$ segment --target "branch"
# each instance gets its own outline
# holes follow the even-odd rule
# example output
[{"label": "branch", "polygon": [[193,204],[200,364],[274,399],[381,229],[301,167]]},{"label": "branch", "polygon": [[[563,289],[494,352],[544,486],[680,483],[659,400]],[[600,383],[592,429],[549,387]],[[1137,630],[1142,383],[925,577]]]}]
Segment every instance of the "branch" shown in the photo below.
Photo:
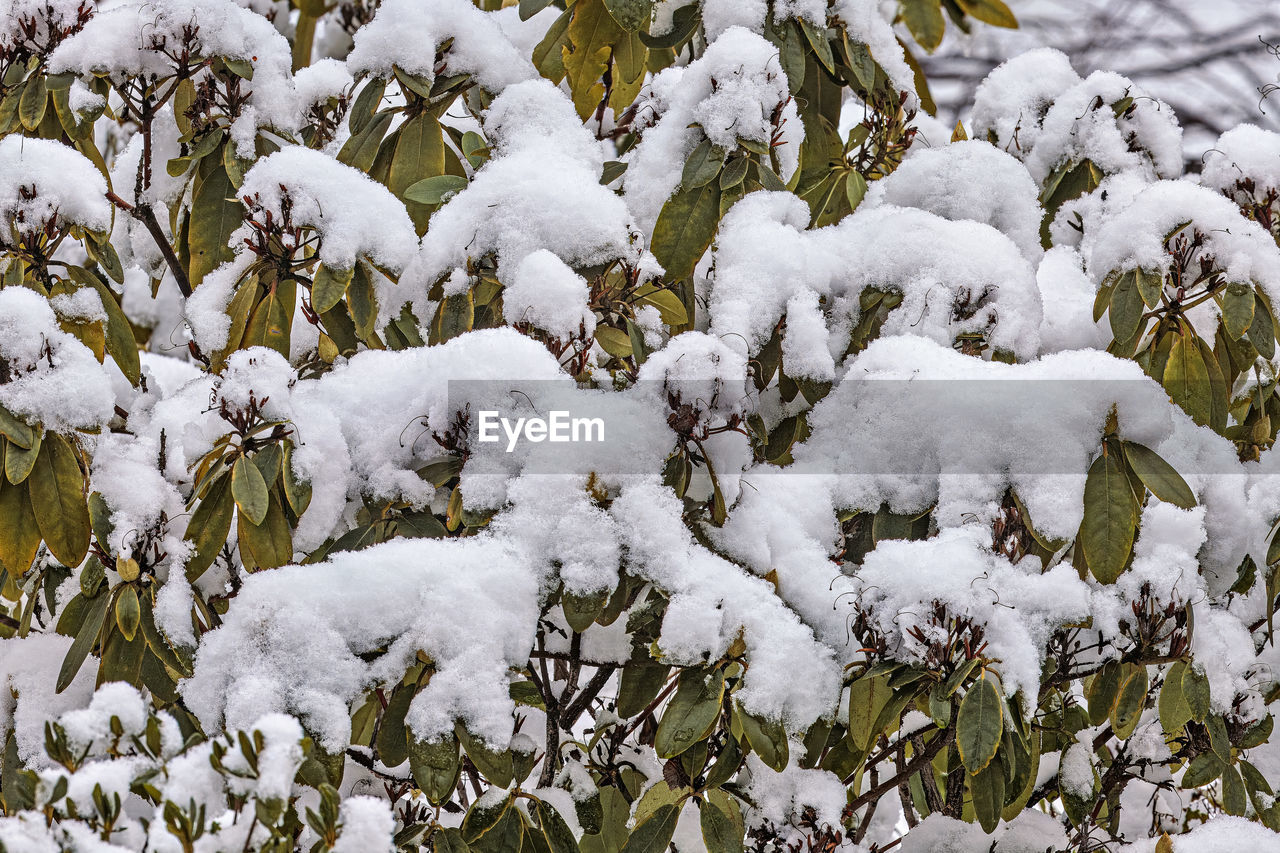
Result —
[{"label": "branch", "polygon": [[188,298],[193,294],[189,279],[174,250],[162,230],[149,203],[141,202],[136,205],[131,205],[113,192],[109,192],[105,195],[109,201],[144,225],[160,250],[184,298]]},{"label": "branch", "polygon": [[913,775],[929,765],[937,754],[955,738],[954,728],[950,727],[929,743],[923,752],[913,757],[901,772],[875,786],[865,793],[857,797],[850,803],[849,808],[855,810],[870,802],[875,801],[907,780]]}]

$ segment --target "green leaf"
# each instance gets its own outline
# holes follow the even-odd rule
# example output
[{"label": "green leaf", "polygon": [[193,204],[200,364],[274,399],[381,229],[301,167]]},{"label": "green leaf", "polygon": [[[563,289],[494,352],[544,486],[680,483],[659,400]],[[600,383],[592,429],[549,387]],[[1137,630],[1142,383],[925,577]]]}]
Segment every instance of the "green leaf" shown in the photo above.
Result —
[{"label": "green leaf", "polygon": [[1182,679],[1186,666],[1184,662],[1176,661],[1168,668],[1158,702],[1158,711],[1162,726],[1166,733],[1172,734],[1181,732],[1186,723],[1192,719],[1192,712],[1184,696],[1182,688]]},{"label": "green leaf", "polygon": [[128,641],[132,641],[137,633],[141,618],[139,599],[132,584],[126,584],[122,589],[116,601],[115,612],[116,623],[120,631]]},{"label": "green leaf", "polygon": [[1002,761],[998,759],[991,761],[981,770],[968,777],[969,784],[975,815],[984,832],[993,833],[999,823],[1005,801],[1006,773]]},{"label": "green leaf", "polygon": [[610,15],[618,25],[629,32],[635,32],[648,29],[652,16],[653,0],[604,0],[604,4]]},{"label": "green leaf", "polygon": [[1211,715],[1205,721],[1205,726],[1209,735],[1211,750],[1225,763],[1230,763],[1232,748],[1224,719],[1217,715]]},{"label": "green leaf", "polygon": [[30,447],[25,449],[11,443],[5,450],[4,465],[4,474],[7,481],[15,485],[25,482],[34,468],[41,450],[43,431],[34,429],[31,434]]},{"label": "green leaf", "polygon": [[1237,816],[1244,816],[1247,805],[1246,789],[1240,775],[1235,768],[1227,766],[1222,773],[1223,791],[1223,806],[1227,814]]},{"label": "green leaf", "polygon": [[927,51],[931,53],[941,44],[945,31],[945,20],[941,6],[941,0],[902,0],[902,16],[913,38]]},{"label": "green leaf", "polygon": [[459,192],[467,187],[469,181],[464,177],[448,174],[443,174],[418,181],[407,188],[404,192],[404,198],[410,201],[428,205],[434,205],[442,203],[446,196]]},{"label": "green leaf", "polygon": [[675,694],[665,709],[654,738],[654,748],[659,758],[666,759],[676,756],[703,739],[711,732],[719,715],[724,689],[724,673],[716,669],[707,675],[694,668],[681,673]]},{"label": "green leaf", "polygon": [[1261,356],[1269,360],[1275,357],[1275,330],[1273,317],[1266,302],[1260,294],[1255,293],[1255,308],[1252,322],[1247,331],[1247,337]]},{"label": "green leaf", "polygon": [[19,100],[19,116],[23,127],[29,131],[35,131],[40,125],[45,115],[47,104],[47,85],[43,74],[37,73],[26,82]]},{"label": "green leaf", "polygon": [[685,278],[692,273],[696,265],[711,243],[719,221],[721,192],[718,182],[713,181],[703,186],[691,189],[680,189],[664,204],[655,226],[651,250],[666,272],[665,278],[669,282]]},{"label": "green leaf", "polygon": [[1163,272],[1148,272],[1140,268],[1135,271],[1137,288],[1145,305],[1150,308],[1154,308],[1159,304],[1164,282]]},{"label": "green leaf", "polygon": [[889,678],[887,674],[876,675],[866,674],[851,684],[849,703],[849,736],[858,748],[865,751],[879,734],[873,727],[893,694],[888,684]]},{"label": "green leaf", "polygon": [[[359,135],[368,125],[373,118],[379,106],[386,89],[387,81],[381,78],[375,78],[369,80],[360,90],[352,103],[348,116],[348,122],[350,131],[353,136]],[[191,94],[194,99],[194,86]]]},{"label": "green leaf", "polygon": [[551,853],[579,853],[580,849],[577,841],[563,817],[549,804],[542,800],[535,800],[534,804],[539,826]]},{"label": "green leaf", "polygon": [[1145,666],[1138,665],[1131,675],[1124,681],[1119,693],[1117,702],[1110,716],[1113,731],[1118,739],[1127,739],[1134,731],[1144,709],[1148,686],[1148,676]]},{"label": "green leaf", "polygon": [[519,0],[518,13],[521,21],[526,21],[551,4],[551,0]]},{"label": "green leaf", "polygon": [[1090,722],[1096,726],[1100,725],[1110,717],[1118,699],[1121,684],[1122,668],[1118,661],[1110,660],[1105,663],[1100,670],[1091,677],[1086,693]]},{"label": "green leaf", "polygon": [[1113,452],[1104,452],[1091,465],[1085,485],[1085,503],[1081,534],[1084,555],[1090,570],[1102,584],[1114,583],[1124,569],[1133,546],[1138,518],[1138,502],[1121,462]]},{"label": "green leaf", "polygon": [[379,758],[386,767],[397,767],[409,758],[409,748],[410,736],[405,724],[405,716],[416,692],[416,684],[396,684],[379,723],[374,744]]},{"label": "green leaf", "polygon": [[956,739],[962,763],[971,774],[980,771],[989,764],[999,748],[1003,731],[1003,700],[993,680],[984,673],[965,695],[960,704],[957,719]]},{"label": "green leaf", "polygon": [[846,177],[845,186],[846,193],[851,209],[857,210],[868,190],[868,186],[865,178],[861,173],[854,171],[850,171]]},{"label": "green leaf", "polygon": [[1124,441],[1122,445],[1126,460],[1134,472],[1148,489],[1161,500],[1184,509],[1192,509],[1196,504],[1196,499],[1189,486],[1177,471],[1155,452],[1140,444]]},{"label": "green leaf", "polygon": [[296,517],[301,517],[308,507],[312,496],[312,488],[310,482],[299,479],[292,466],[292,443],[286,445],[282,467],[283,471],[283,483],[285,496]]},{"label": "green leaf", "polygon": [[84,661],[96,643],[106,617],[110,596],[103,592],[87,601],[82,620],[60,669],[55,691],[60,694],[74,679]]},{"label": "green leaf", "polygon": [[1201,722],[1208,716],[1211,704],[1211,694],[1209,682],[1201,667],[1195,664],[1187,664],[1183,672],[1181,681],[1182,691],[1193,718],[1196,722]]},{"label": "green leaf", "polygon": [[192,288],[198,287],[208,273],[234,255],[229,245],[232,233],[243,223],[243,208],[235,198],[235,190],[223,166],[220,162],[205,175],[196,179],[191,208],[189,233],[189,277]]},{"label": "green leaf", "polygon": [[211,485],[193,512],[187,527],[186,539],[194,545],[194,551],[187,564],[186,573],[189,580],[193,581],[206,571],[226,543],[233,518],[235,502],[231,493],[231,477],[227,474],[222,474]]},{"label": "green leaf", "polygon": [[659,808],[649,817],[638,825],[627,840],[626,844],[622,847],[621,853],[665,853],[674,834],[680,813],[680,806],[673,804],[667,804]]},{"label": "green leaf", "polygon": [[270,497],[267,484],[257,466],[247,457],[241,456],[235,462],[232,469],[232,494],[239,511],[255,526],[263,523],[269,507]]},{"label": "green leaf", "polygon": [[731,818],[710,801],[703,801],[700,810],[700,826],[707,853],[743,853],[743,838]]},{"label": "green leaf", "polygon": [[376,112],[362,130],[349,138],[338,154],[338,161],[367,173],[372,169],[384,136],[395,116],[391,111]]},{"label": "green leaf", "polygon": [[612,47],[620,40],[624,32],[601,0],[577,0],[572,7],[573,15],[567,31],[569,45],[562,50],[563,65],[570,84],[572,98],[580,118],[584,120],[589,118],[603,99],[604,89],[601,79],[608,67]]},{"label": "green leaf", "polygon": [[1002,0],[957,0],[958,5],[969,15],[975,19],[994,26],[1006,28],[1018,28],[1018,22],[1014,14]]},{"label": "green leaf", "polygon": [[786,768],[789,758],[789,745],[786,733],[780,721],[762,719],[739,709],[739,717],[745,737],[751,748],[760,758],[763,763],[776,771],[781,772]]},{"label": "green leaf", "polygon": [[354,269],[348,270],[334,269],[322,263],[317,270],[312,283],[311,292],[312,307],[318,313],[326,313],[339,303],[345,295],[354,273]]},{"label": "green leaf", "polygon": [[[460,769],[459,743],[451,732],[446,738],[436,741],[425,741],[414,739],[409,746],[409,758],[411,771],[416,784],[430,802],[437,805],[452,797]],[[472,820],[469,812],[467,819]]]},{"label": "green leaf", "polygon": [[630,718],[641,712],[658,694],[664,685],[669,672],[669,667],[651,660],[647,656],[629,661],[623,666],[618,695],[617,712],[622,718]]},{"label": "green leaf", "polygon": [[46,438],[41,452],[30,477],[30,496],[38,528],[53,556],[64,565],[74,568],[85,558],[90,541],[91,527],[83,476],[74,450],[63,437],[51,432]]},{"label": "green leaf", "polygon": [[1137,283],[1137,273],[1131,270],[1120,275],[1113,290],[1109,308],[1109,319],[1114,339],[1118,342],[1129,342],[1141,331],[1144,304]]},{"label": "green leaf", "polygon": [[1209,784],[1221,776],[1225,767],[1217,756],[1209,751],[1198,756],[1191,761],[1181,779],[1181,787],[1185,789],[1196,788]]},{"label": "green leaf", "polygon": [[513,853],[520,850],[523,830],[520,812],[513,804],[512,798],[509,794],[498,803],[484,808],[481,801],[473,804],[462,823],[462,836],[477,853]]},{"label": "green leaf", "polygon": [[1253,290],[1249,285],[1240,283],[1228,283],[1222,295],[1222,320],[1224,328],[1233,340],[1245,336],[1253,323],[1256,302]]},{"label": "green leaf", "polygon": [[460,722],[455,727],[455,732],[467,756],[483,776],[490,784],[499,788],[507,788],[514,778],[513,755],[511,750],[496,750],[489,747],[482,739],[472,736]]},{"label": "green leaf", "polygon": [[725,151],[705,138],[693,151],[686,161],[682,173],[681,186],[687,190],[707,185],[719,175],[724,163]]}]

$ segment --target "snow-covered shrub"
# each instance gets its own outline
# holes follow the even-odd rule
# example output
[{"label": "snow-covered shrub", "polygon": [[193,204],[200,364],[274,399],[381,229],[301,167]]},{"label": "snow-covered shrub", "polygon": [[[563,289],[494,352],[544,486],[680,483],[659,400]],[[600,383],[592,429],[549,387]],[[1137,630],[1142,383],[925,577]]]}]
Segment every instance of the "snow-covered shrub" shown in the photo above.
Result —
[{"label": "snow-covered shrub", "polygon": [[[993,70],[945,145],[911,50],[934,50],[949,26],[1017,25],[1002,0],[11,0],[0,9],[0,605],[0,853],[156,851],[539,853],[1039,851],[1280,849],[1280,754],[1271,739],[1280,686],[1273,632],[1280,585],[1280,413],[1276,301],[1280,296],[1280,136],[1246,125],[1223,135],[1197,175],[1182,175],[1181,131],[1171,108],[1110,71],[1080,77],[1063,54],[1038,49]],[[587,437],[566,446],[538,439],[531,421],[569,410]],[[485,437],[489,413],[522,418]]]}]

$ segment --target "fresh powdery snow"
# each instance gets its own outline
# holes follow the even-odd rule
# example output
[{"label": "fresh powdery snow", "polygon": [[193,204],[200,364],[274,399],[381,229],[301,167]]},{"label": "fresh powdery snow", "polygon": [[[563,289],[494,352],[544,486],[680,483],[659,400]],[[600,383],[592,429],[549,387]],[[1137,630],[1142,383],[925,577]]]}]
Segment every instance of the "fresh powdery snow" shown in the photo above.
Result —
[{"label": "fresh powdery snow", "polygon": [[[393,850],[831,853],[1227,853],[1280,851],[1280,747],[1270,739],[1280,675],[1274,632],[1280,497],[1275,310],[1280,302],[1280,134],[1247,124],[1224,133],[1197,173],[1183,175],[1182,129],[1168,104],[1114,72],[1080,70],[1050,47],[1009,59],[976,88],[960,134],[925,113],[913,68],[929,31],[1003,23],[1003,3],[854,0],[577,0],[570,2],[187,0],[0,0],[0,217],[0,627],[0,853],[389,853]],[[403,131],[424,116],[444,129],[420,158]],[[1132,320],[1148,336],[1116,343],[1113,330]],[[582,121],[583,78],[600,96]]]}]

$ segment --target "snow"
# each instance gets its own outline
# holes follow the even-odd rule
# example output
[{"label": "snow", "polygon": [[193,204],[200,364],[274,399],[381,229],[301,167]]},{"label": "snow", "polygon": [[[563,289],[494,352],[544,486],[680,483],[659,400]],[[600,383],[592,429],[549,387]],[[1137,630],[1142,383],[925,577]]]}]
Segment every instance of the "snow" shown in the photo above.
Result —
[{"label": "snow", "polygon": [[[1187,222],[1205,238],[1199,255],[1213,259],[1228,281],[1259,284],[1272,299],[1280,297],[1280,250],[1268,232],[1255,222],[1242,219],[1233,202],[1204,187],[1183,180],[1157,182],[1138,193],[1130,204],[1102,221],[1088,256],[1088,269],[1095,282],[1099,282],[1111,271],[1121,272],[1139,268],[1153,272],[1167,272],[1174,261],[1165,248],[1165,236],[1177,226]],[[1201,328],[1201,335],[1213,336],[1213,328]]]},{"label": "snow", "polygon": [[[284,216],[283,204],[287,197],[293,225],[313,228],[321,239],[317,254],[322,262],[335,269],[351,270],[359,256],[397,273],[403,270],[413,255],[417,242],[416,234],[403,204],[386,188],[358,170],[319,152],[298,146],[289,146],[260,160],[245,175],[239,194],[259,204],[279,222]],[[232,240],[250,235],[246,225]]]},{"label": "snow", "polygon": [[[180,685],[184,699],[206,726],[246,727],[266,711],[293,713],[329,753],[344,750],[350,736],[350,704],[367,689],[399,680],[420,649],[434,660],[436,671],[410,707],[406,722],[419,739],[434,739],[449,732],[460,718],[472,733],[503,749],[510,738],[513,704],[508,694],[507,670],[526,661],[538,615],[535,579],[502,543],[485,536],[469,540],[395,540],[358,552],[344,552],[321,564],[280,569],[247,578],[238,603],[217,630],[204,638],[196,658],[194,677]],[[387,652],[368,663],[359,656],[385,646]]]},{"label": "snow", "polygon": [[1039,48],[1019,54],[993,69],[979,85],[975,93],[971,117],[971,138],[986,140],[1023,159],[1032,151],[1042,131],[1042,125],[1051,105],[1063,93],[1080,83],[1081,79],[1072,68],[1068,57],[1060,51],[1050,48]]},{"label": "snow", "polygon": [[738,138],[769,144],[776,131],[779,137],[772,151],[778,158],[777,170],[783,181],[789,180],[798,166],[803,129],[774,45],[749,30],[733,26],[708,46],[705,53],[689,65],[669,67],[653,77],[637,99],[637,117],[643,128],[640,141],[624,158],[629,165],[623,183],[627,205],[645,233],[651,233],[664,203],[677,190],[686,158],[703,139],[730,152],[738,147]]},{"label": "snow", "polygon": [[[1088,159],[1106,174],[1136,170],[1149,180],[1178,177],[1182,170],[1182,132],[1172,109],[1121,75],[1099,71],[1059,94],[1046,112],[1034,145],[1025,161],[1033,178],[1041,185],[1054,170],[1065,164],[1076,164]],[[1133,98],[1130,110],[1118,117],[1112,107],[1127,98]]]},{"label": "snow", "polygon": [[[1118,270],[1168,270],[1165,234],[1187,221],[1221,275],[1280,300],[1280,253],[1261,208],[1280,187],[1280,135],[1248,124],[1224,133],[1198,176],[1182,178],[1183,135],[1172,110],[1126,77],[1103,71],[1082,79],[1062,52],[1034,49],[998,67],[975,92],[968,141],[950,142],[950,123],[918,115],[919,139],[848,217],[815,230],[807,203],[790,192],[755,191],[726,210],[693,279],[689,323],[670,328],[657,308],[614,289],[660,283],[652,231],[695,146],[768,145],[781,178],[795,178],[804,130],[766,20],[848,28],[916,107],[894,4],[872,0],[704,0],[701,32],[670,66],[645,76],[628,139],[614,114],[583,126],[566,86],[540,79],[529,57],[562,15],[553,5],[522,21],[516,3],[488,13],[467,0],[393,0],[325,12],[315,63],[291,72],[289,4],[268,0],[112,0],[51,53],[47,68],[76,75],[68,101],[86,116],[111,107],[96,135],[110,178],[70,145],[12,134],[0,141],[0,206],[21,235],[70,230],[50,258],[49,273],[87,264],[82,231],[109,234],[125,269],[121,303],[144,349],[139,388],[68,331],[108,322],[106,292],[34,280],[0,289],[0,406],[73,442],[111,527],[94,541],[107,558],[144,555],[158,629],[195,663],[177,689],[207,737],[183,743],[183,727],[147,692],[119,682],[93,689],[99,665],[92,654],[63,694],[52,689],[70,644],[39,606],[28,636],[0,640],[0,729],[47,792],[66,781],[66,802],[0,819],[0,846],[15,850],[181,850],[164,826],[164,801],[206,809],[198,853],[265,845],[257,805],[317,808],[318,794],[298,779],[307,737],[332,756],[353,747],[352,714],[418,662],[430,664],[405,720],[415,740],[447,738],[459,723],[492,748],[541,758],[545,712],[515,701],[538,654],[580,653],[584,680],[608,676],[587,716],[572,722],[548,797],[577,834],[603,785],[598,762],[606,748],[653,786],[664,771],[642,744],[649,732],[616,714],[617,667],[645,654],[670,667],[699,667],[741,654],[730,670],[734,706],[783,727],[794,760],[778,773],[752,755],[736,780],[746,825],[804,845],[803,812],[834,828],[848,822],[847,803],[891,771],[889,759],[850,790],[832,772],[798,766],[809,727],[846,717],[845,679],[880,659],[924,666],[950,618],[982,631],[982,657],[1015,709],[1035,713],[1050,642],[1079,640],[1081,670],[1133,651],[1133,614],[1142,607],[1188,615],[1191,661],[1209,681],[1211,710],[1242,726],[1265,715],[1280,654],[1265,643],[1267,573],[1232,593],[1244,557],[1263,567],[1280,501],[1280,450],[1242,464],[1233,441],[1193,422],[1134,361],[1109,355],[1110,324],[1092,318],[1097,289]],[[252,223],[234,233],[236,254],[183,299],[151,231],[107,203],[106,188],[155,210],[162,236],[179,241],[193,170],[170,176],[167,163],[186,152],[171,104],[154,114],[149,140],[90,87],[152,75],[163,92],[178,69],[166,52],[188,36],[198,60],[227,57],[253,66],[245,103],[224,119],[236,153],[253,161],[236,193],[259,222],[288,220],[313,239],[295,252],[301,268],[370,269],[383,327],[407,305],[425,331],[441,297],[485,292],[475,329],[439,345],[403,347],[395,335],[334,357],[298,310],[289,357],[262,347],[235,352],[211,372],[198,357],[227,345],[229,298],[254,263]],[[351,130],[342,117],[321,151],[297,144],[318,108],[399,71],[435,81],[468,74],[475,84],[442,118],[451,133],[476,133],[487,157],[462,163],[466,185],[435,208],[420,239],[404,205],[378,181],[334,157]],[[291,531],[292,565],[249,574],[237,559],[236,540],[200,578],[187,581],[194,468],[253,402],[290,437],[292,477],[312,485],[312,501]],[[1197,502],[1187,510],[1144,493],[1131,563],[1108,585],[1078,571],[1066,546],[1081,530],[1085,481],[1113,415],[1117,439],[1148,446],[1182,473]],[[390,851],[415,796],[384,798],[379,753],[358,742],[341,788],[335,852]],[[1034,853],[1070,846],[1058,812],[1028,809],[993,832],[934,814],[904,835],[904,853]],[[1150,708],[1124,747],[1143,767],[1125,792],[1115,849],[1154,853],[1145,810],[1170,775],[1170,749]],[[561,411],[602,420],[608,440],[578,443],[481,441],[478,420],[488,410],[516,418]],[[445,535],[315,555],[345,533],[417,511],[456,518],[459,497],[466,525]],[[1042,760],[1038,781],[1089,798],[1100,771],[1091,727]],[[1217,816],[1174,841],[1175,852],[1275,847],[1275,834]],[[1060,207],[1042,244],[1042,185],[1057,170],[1088,158],[1103,172],[1100,186]],[[625,580],[634,602],[611,623],[572,633],[556,601],[613,594]],[[923,539],[884,538],[864,554],[851,526],[882,510],[927,520]],[[1010,493],[1039,538],[1064,543],[1053,555],[1013,553],[998,535]],[[594,335],[633,319],[647,356],[618,369]],[[893,844],[907,822],[893,790],[870,820],[861,848]],[[761,460],[758,433],[804,417],[784,465]],[[121,795],[125,812],[105,843],[89,819],[94,789]],[[44,753],[44,725],[56,721],[85,759],[72,771]],[[678,449],[705,459],[682,495],[663,483],[662,472]],[[686,802],[675,845],[702,849],[696,803]],[[54,578],[55,619],[81,589],[77,570]],[[785,381],[753,382],[776,333]],[[0,47],[19,39],[12,20],[37,9],[32,0],[8,0]],[[5,615],[43,595],[40,559]],[[457,465],[457,491],[428,472],[446,457]],[[1210,340],[1218,317],[1207,303],[1190,320]],[[1238,396],[1269,382],[1275,367],[1262,360]],[[652,32],[669,27],[676,2],[658,2]],[[1275,749],[1249,751],[1263,773],[1276,771]],[[912,708],[898,738],[934,724]],[[68,22],[78,0],[54,0],[48,8]],[[393,83],[382,105],[397,110],[408,95]],[[151,804],[132,792],[144,779],[163,799]],[[627,171],[604,187],[605,164],[619,159]],[[547,689],[562,690],[567,667],[557,660]],[[258,744],[254,763],[241,753],[240,732]],[[1159,805],[1176,816],[1185,806],[1165,791]],[[159,756],[139,744],[159,727]],[[947,26],[958,51],[977,43]],[[863,108],[847,99],[842,131]],[[491,803],[506,791],[467,791]],[[866,317],[880,295],[893,307]]]},{"label": "snow", "polygon": [[[491,253],[496,255],[499,281],[517,285],[517,294],[529,293],[529,282],[520,287],[516,281],[525,258],[538,251],[554,255],[571,268],[589,267],[620,259],[636,263],[642,254],[624,201],[599,183],[604,161],[602,149],[581,124],[568,97],[545,80],[512,85],[494,100],[485,116],[484,129],[493,157],[478,170],[466,188],[449,199],[432,217],[420,251],[401,281],[406,291],[425,294],[436,280]],[[546,317],[563,302],[542,303],[543,295],[529,296],[538,301],[537,314]],[[542,256],[527,273],[548,269],[549,259]],[[563,283],[553,290],[565,299],[564,270],[554,274]],[[417,316],[430,316],[419,296],[414,308]],[[577,326],[570,316],[560,321]]]},{"label": "snow", "polygon": [[[954,222],[921,210],[885,205],[859,210],[834,225],[808,231],[809,210],[801,200],[787,193],[754,193],[736,204],[722,221],[710,296],[711,333],[753,356],[763,348],[794,295],[804,287],[826,300],[821,312],[815,299],[800,296],[791,323],[801,316],[805,343],[793,342],[793,352],[806,354],[795,367],[783,360],[789,376],[827,379],[848,346],[848,336],[860,314],[859,298],[868,288],[901,293],[904,299],[884,323],[882,334],[922,335],[949,346],[961,333],[982,333],[993,348],[1007,350],[1023,360],[1035,356],[1042,314],[1033,268],[1010,239],[989,226],[968,221]],[[955,315],[972,302],[971,317]]]},{"label": "snow", "polygon": [[189,35],[190,55],[198,59],[221,57],[250,63],[254,78],[245,84],[250,93],[244,108],[232,123],[231,132],[240,156],[252,156],[254,134],[260,127],[279,127],[288,131],[296,127],[289,43],[265,18],[228,0],[167,0],[162,5],[146,0],[127,0],[97,13],[79,32],[62,42],[48,58],[51,73],[73,72],[83,77],[105,76],[118,83],[148,74],[160,79],[172,78],[179,68],[170,54],[180,55]]},{"label": "snow", "polygon": [[505,320],[513,324],[526,322],[564,340],[578,337],[590,337],[595,332],[596,318],[589,306],[589,286],[586,280],[577,274],[553,253],[544,249],[539,249],[525,256],[517,268],[510,284],[504,289],[503,308]]},{"label": "snow", "polygon": [[375,853],[380,850],[385,852],[394,849],[393,840],[396,823],[386,800],[367,796],[355,796],[344,799],[340,808],[341,833],[332,853]]},{"label": "snow", "polygon": [[444,42],[451,42],[446,54],[444,77],[470,73],[483,88],[496,93],[515,83],[538,77],[531,61],[511,44],[493,15],[479,10],[467,0],[433,0],[428,4],[415,0],[383,0],[373,20],[358,31],[347,64],[352,74],[391,77],[393,66],[434,81],[436,52]]},{"label": "snow", "polygon": [[54,692],[56,677],[49,677],[57,672],[72,642],[71,638],[51,633],[36,633],[23,638],[0,639],[0,688],[0,732],[5,737],[13,733],[19,757],[25,762],[32,762],[39,766],[43,755],[45,724],[57,718],[61,713],[87,707],[94,692],[94,672],[92,667],[84,666],[65,691],[59,694]]},{"label": "snow", "polygon": [[1280,190],[1280,134],[1249,124],[1242,124],[1222,134],[1213,147],[1206,153],[1199,180],[1202,185],[1231,197],[1236,198],[1235,188],[1238,181],[1249,178],[1254,182],[1257,196],[1263,196],[1269,190]]},{"label": "snow", "polygon": [[976,140],[958,142],[933,149],[923,150],[908,159],[889,176],[872,184],[861,206],[868,209],[882,205],[918,208],[954,221],[970,220],[992,226],[1010,238],[1033,265],[1042,255],[1038,223],[1043,216],[1038,199],[1039,189],[1020,161],[985,142]]},{"label": "snow", "polygon": [[[111,208],[105,197],[107,186],[102,175],[88,158],[68,146],[49,140],[10,135],[0,139],[0,215],[15,225],[19,233],[38,232],[50,224],[62,228],[75,224],[99,232],[110,230]],[[6,235],[0,242],[7,243],[10,238]]]},{"label": "snow", "polygon": [[55,431],[102,427],[113,417],[114,399],[104,369],[90,350],[75,337],[61,330],[48,300],[31,290],[19,287],[0,289],[0,357],[8,366],[8,381],[0,383],[0,404],[21,417]]}]

